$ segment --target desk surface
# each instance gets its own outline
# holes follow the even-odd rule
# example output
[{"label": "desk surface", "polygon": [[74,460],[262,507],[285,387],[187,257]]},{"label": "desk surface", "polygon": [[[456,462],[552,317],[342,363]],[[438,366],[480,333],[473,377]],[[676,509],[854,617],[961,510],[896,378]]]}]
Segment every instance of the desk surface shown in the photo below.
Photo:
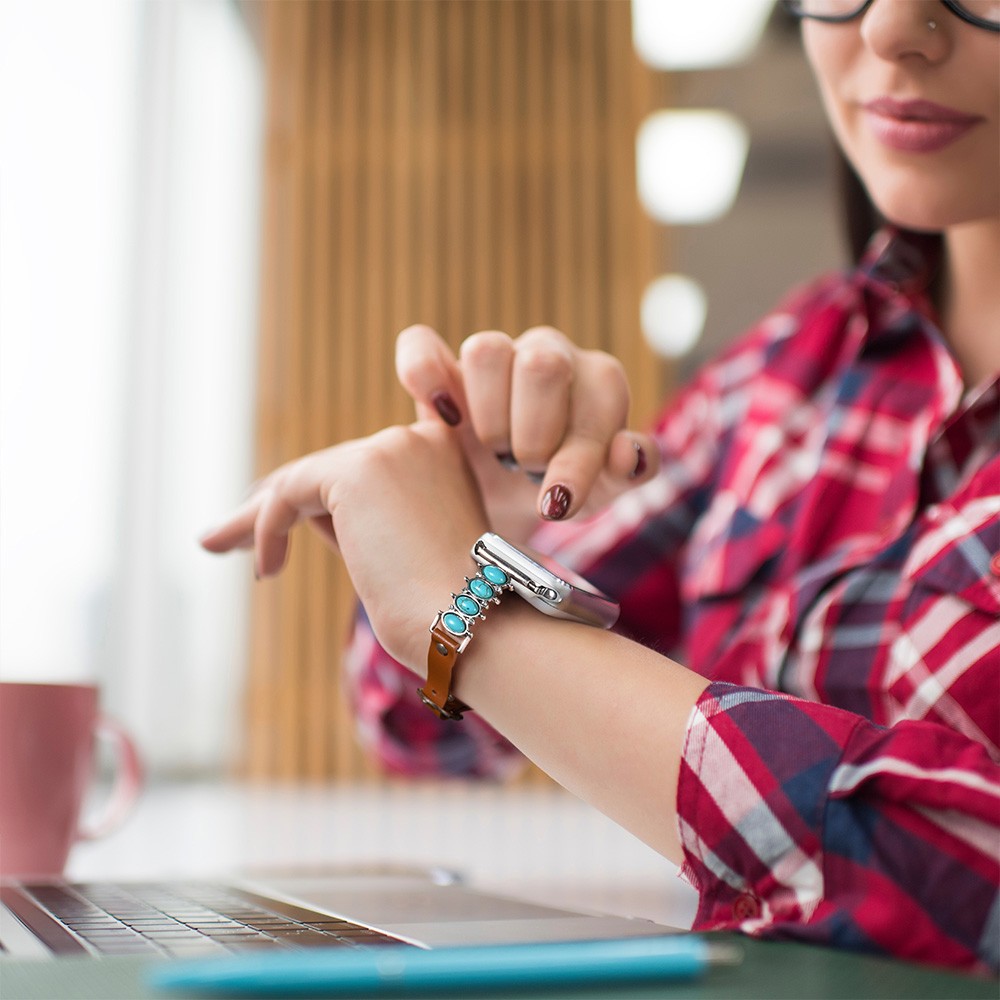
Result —
[{"label": "desk surface", "polygon": [[[77,846],[71,859],[67,877],[81,879],[211,876],[252,868],[383,863],[447,867],[461,872],[470,883],[544,903],[651,919],[674,926],[691,926],[696,896],[677,876],[675,867],[601,815],[559,789],[546,787],[510,788],[454,782],[353,787],[269,787],[204,784],[153,786],[126,827],[104,841]],[[714,969],[701,981],[615,991],[615,997],[702,998],[931,998],[998,998],[997,980],[973,979],[901,963],[793,944],[741,940],[747,955],[742,967]],[[67,959],[53,962],[0,961],[0,996],[5,1000],[165,997],[144,990],[145,961],[113,958],[99,962]],[[549,999],[608,996],[606,990],[538,993]],[[537,995],[517,992],[519,1000]]]},{"label": "desk surface", "polygon": [[[996,980],[973,979],[876,958],[852,955],[804,945],[740,940],[747,956],[740,967],[714,969],[699,981],[645,986],[633,989],[614,988],[614,1000],[681,1000],[735,1000],[812,1000],[867,1000],[871,998],[955,1000],[978,998],[997,1000]],[[0,961],[0,995],[6,1000],[167,1000],[193,1000],[196,994],[152,993],[146,989],[145,978],[150,963],[130,958],[95,961],[66,960],[46,962]],[[538,993],[524,991],[477,994],[497,1000],[595,1000],[609,996],[607,988],[598,990],[550,991]]]}]

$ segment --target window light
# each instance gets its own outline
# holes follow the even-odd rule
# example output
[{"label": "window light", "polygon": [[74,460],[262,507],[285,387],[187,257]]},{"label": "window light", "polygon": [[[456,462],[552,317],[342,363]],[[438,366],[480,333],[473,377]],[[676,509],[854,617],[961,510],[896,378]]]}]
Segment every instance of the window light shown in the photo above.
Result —
[{"label": "window light", "polygon": [[691,278],[680,274],[666,274],[654,279],[647,287],[641,300],[640,319],[643,334],[651,347],[659,356],[678,358],[688,353],[698,341],[704,328],[707,311],[707,301],[702,287]]},{"label": "window light", "polygon": [[637,183],[640,200],[648,213],[659,222],[669,224],[697,224],[712,221],[729,210],[738,192],[749,143],[748,131],[739,120],[727,112],[712,110],[657,111],[645,120],[637,134]]},{"label": "window light", "polygon": [[633,44],[641,59],[654,69],[671,70],[686,70],[717,67],[742,61],[750,55],[759,40],[773,6],[773,0],[712,0],[711,4],[704,0],[632,0]]}]

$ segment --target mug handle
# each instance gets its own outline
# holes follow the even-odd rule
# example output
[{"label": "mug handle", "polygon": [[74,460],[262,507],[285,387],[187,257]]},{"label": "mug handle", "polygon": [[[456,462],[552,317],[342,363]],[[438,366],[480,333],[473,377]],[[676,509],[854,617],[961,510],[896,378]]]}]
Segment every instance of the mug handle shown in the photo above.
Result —
[{"label": "mug handle", "polygon": [[138,798],[143,782],[143,771],[140,757],[134,742],[122,726],[107,716],[101,715],[97,721],[95,732],[98,738],[106,739],[113,745],[115,756],[115,779],[108,802],[100,818],[81,825],[77,832],[77,840],[87,841],[104,837],[118,828],[128,816]]}]

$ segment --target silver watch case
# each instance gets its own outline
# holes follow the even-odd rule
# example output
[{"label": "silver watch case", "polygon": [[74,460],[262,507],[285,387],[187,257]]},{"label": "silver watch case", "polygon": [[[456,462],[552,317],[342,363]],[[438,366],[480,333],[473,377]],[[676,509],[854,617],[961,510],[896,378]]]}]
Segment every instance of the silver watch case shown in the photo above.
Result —
[{"label": "silver watch case", "polygon": [[495,564],[508,573],[514,590],[526,601],[540,611],[551,616],[607,629],[614,625],[619,615],[619,605],[606,595],[596,590],[584,579],[572,571],[539,554],[526,552],[510,543],[495,533],[487,532],[476,541],[471,551],[473,559],[480,565]]}]

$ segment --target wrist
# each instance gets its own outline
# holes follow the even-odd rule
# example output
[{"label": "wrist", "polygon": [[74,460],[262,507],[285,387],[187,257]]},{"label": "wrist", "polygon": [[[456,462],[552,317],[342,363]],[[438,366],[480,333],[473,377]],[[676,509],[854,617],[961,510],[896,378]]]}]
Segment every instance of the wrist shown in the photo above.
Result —
[{"label": "wrist", "polygon": [[418,691],[425,704],[441,718],[458,720],[469,707],[455,694],[456,668],[475,637],[474,630],[507,595],[518,605],[519,598],[545,615],[575,623],[608,628],[617,620],[618,606],[575,574],[535,554],[520,549],[494,533],[487,532],[474,542],[471,552],[476,568],[451,595],[451,602],[437,613],[430,625],[430,637],[426,656],[427,668],[424,685]]},{"label": "wrist", "polygon": [[419,580],[408,579],[397,583],[393,592],[373,598],[362,599],[373,633],[380,646],[394,659],[422,680],[426,679],[429,626],[438,611],[449,603],[449,590],[454,590],[462,580],[462,572],[469,573],[473,571],[466,552],[453,559],[443,560],[444,565],[456,567],[452,572],[437,565],[434,572]]},{"label": "wrist", "polygon": [[[474,629],[498,608],[504,597],[512,592],[514,584],[510,569],[500,565],[493,559],[477,559],[476,571],[471,575],[465,576],[463,586],[451,593],[451,603],[436,614],[430,626],[431,635],[426,658],[426,680],[418,692],[425,705],[443,719],[459,720],[470,707],[455,695],[456,671],[460,658],[475,637]],[[482,541],[481,537],[472,549],[474,557]]]}]

